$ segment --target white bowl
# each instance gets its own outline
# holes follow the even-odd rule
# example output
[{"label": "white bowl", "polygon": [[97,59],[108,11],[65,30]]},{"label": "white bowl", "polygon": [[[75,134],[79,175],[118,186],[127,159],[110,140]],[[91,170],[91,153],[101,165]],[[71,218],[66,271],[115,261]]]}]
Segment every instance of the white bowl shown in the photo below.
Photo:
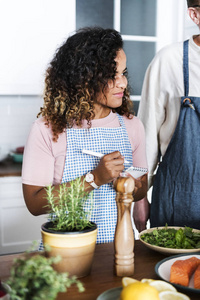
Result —
[{"label": "white bowl", "polygon": [[[200,248],[194,249],[179,249],[171,248],[161,247],[150,244],[146,242],[141,239],[141,236],[146,233],[149,233],[156,229],[162,229],[166,227],[156,227],[154,228],[147,229],[139,233],[139,238],[141,242],[149,248],[158,252],[166,254],[180,254],[195,253],[200,252]],[[177,230],[184,227],[169,226],[166,228],[173,228]],[[193,232],[197,232],[200,233],[200,230],[194,229],[193,228]]]}]

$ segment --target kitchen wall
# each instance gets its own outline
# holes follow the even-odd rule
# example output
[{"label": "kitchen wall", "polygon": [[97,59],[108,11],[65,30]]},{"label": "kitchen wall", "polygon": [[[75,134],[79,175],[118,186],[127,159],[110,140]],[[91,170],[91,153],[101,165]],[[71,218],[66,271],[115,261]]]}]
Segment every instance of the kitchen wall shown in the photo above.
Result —
[{"label": "kitchen wall", "polygon": [[11,96],[0,96],[0,147],[5,147],[8,152],[15,149],[15,148],[20,146],[24,146],[32,123],[36,118],[37,113],[38,113],[43,101],[41,96],[24,96],[26,95],[21,96],[19,95],[15,96]]},{"label": "kitchen wall", "polygon": [[0,1],[0,6],[1,16],[0,20],[1,36],[0,61],[0,159],[1,161],[1,152],[13,150],[17,147],[25,144],[32,122],[34,121],[42,103],[42,99],[43,85],[45,71],[57,47],[63,43],[69,33],[73,32],[75,28],[75,0],[59,0],[59,2],[52,0],[20,0],[16,1]]}]

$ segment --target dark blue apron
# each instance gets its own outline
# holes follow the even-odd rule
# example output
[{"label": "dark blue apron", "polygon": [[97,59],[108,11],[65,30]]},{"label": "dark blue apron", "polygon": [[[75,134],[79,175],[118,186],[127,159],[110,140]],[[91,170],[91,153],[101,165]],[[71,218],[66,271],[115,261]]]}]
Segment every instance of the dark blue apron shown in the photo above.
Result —
[{"label": "dark blue apron", "polygon": [[176,226],[187,226],[200,229],[200,97],[188,96],[189,86],[188,47],[188,40],[184,42],[183,51],[183,64],[184,82],[185,96],[181,98],[181,102],[180,113],[176,128],[162,161],[159,165],[153,185],[151,210],[150,211],[150,227],[164,226],[166,224]]}]

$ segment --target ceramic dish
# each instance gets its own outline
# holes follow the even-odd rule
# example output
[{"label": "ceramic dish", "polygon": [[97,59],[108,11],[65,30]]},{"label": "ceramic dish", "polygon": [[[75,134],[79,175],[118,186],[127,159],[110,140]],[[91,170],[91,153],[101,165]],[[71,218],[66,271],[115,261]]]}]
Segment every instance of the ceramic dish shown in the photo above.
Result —
[{"label": "ceramic dish", "polygon": [[21,163],[23,160],[23,154],[12,152],[9,154],[11,155],[14,162],[16,162]]},{"label": "ceramic dish", "polygon": [[100,295],[98,297],[96,300],[119,300],[120,298],[120,294],[122,290],[122,287],[117,287],[119,288],[113,288],[108,290],[104,292]]},{"label": "ceramic dish", "polygon": [[[198,254],[187,254],[172,256],[164,259],[158,263],[156,264],[155,269],[156,274],[163,280],[169,282],[170,277],[170,273],[171,265],[177,260],[182,260],[187,259],[191,257],[198,257],[196,258],[200,259],[200,253]],[[200,293],[200,289],[195,289],[194,286],[194,280],[193,275],[190,280],[189,285],[190,286],[186,287],[176,284],[171,283],[175,288],[180,289],[184,292],[189,292],[189,291],[197,293]]]},{"label": "ceramic dish", "polygon": [[[161,247],[150,244],[146,242],[141,239],[141,236],[146,233],[149,233],[156,229],[162,229],[166,227],[158,227],[156,228],[152,228],[145,230],[141,232],[140,231],[139,237],[140,241],[149,248],[158,252],[166,254],[180,254],[195,253],[200,252],[200,248],[194,249],[179,249],[169,248]],[[185,227],[181,227],[169,226],[166,228],[173,228],[177,230]],[[200,230],[194,229],[193,228],[193,232],[197,232],[200,233]]]}]

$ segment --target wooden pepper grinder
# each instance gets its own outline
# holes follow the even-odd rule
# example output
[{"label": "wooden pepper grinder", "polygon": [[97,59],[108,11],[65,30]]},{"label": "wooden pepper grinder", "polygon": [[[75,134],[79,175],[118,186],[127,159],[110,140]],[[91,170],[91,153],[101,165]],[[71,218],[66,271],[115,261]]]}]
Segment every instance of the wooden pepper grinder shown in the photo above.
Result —
[{"label": "wooden pepper grinder", "polygon": [[116,191],[116,199],[118,216],[117,221],[115,233],[114,243],[115,251],[115,272],[117,276],[130,276],[134,274],[134,233],[131,220],[131,205],[134,200],[133,197],[133,193],[135,185],[135,181],[132,177],[124,176],[116,179],[114,183],[114,187]]}]

